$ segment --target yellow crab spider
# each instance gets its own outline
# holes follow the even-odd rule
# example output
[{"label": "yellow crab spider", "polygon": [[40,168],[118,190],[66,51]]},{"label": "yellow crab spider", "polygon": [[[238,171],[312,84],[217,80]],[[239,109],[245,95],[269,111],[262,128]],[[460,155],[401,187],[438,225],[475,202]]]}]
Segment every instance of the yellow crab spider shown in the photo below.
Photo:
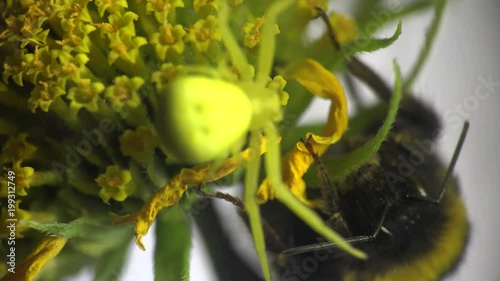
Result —
[{"label": "yellow crab spider", "polygon": [[200,76],[185,76],[176,79],[169,84],[165,93],[159,97],[158,103],[160,108],[155,126],[158,135],[169,160],[175,162],[181,162],[185,164],[194,164],[205,163],[218,158],[226,158],[228,147],[234,146],[237,141],[241,139],[248,130],[252,115],[252,106],[250,100],[242,89],[233,84],[221,80]]},{"label": "yellow crab spider", "polygon": [[[144,249],[141,238],[146,235],[160,209],[177,204],[189,185],[196,185],[216,180],[228,174],[246,161],[244,201],[256,250],[260,260],[266,280],[271,280],[265,249],[265,242],[257,199],[257,191],[261,158],[260,155],[265,151],[264,158],[267,177],[266,182],[273,195],[313,229],[345,250],[360,258],[366,257],[363,253],[354,248],[325,224],[319,216],[296,197],[283,182],[281,156],[276,125],[282,118],[282,106],[280,93],[268,87],[274,58],[275,40],[275,25],[279,14],[296,0],[280,0],[273,3],[265,13],[255,77],[244,53],[233,36],[228,24],[229,18],[227,5],[222,5],[219,15],[219,29],[225,46],[237,75],[216,78],[202,75],[188,75],[175,78],[164,92],[160,93],[157,112],[166,115],[156,116],[155,127],[168,156],[179,162],[202,165],[184,169],[151,198],[139,212],[121,217],[114,216],[115,223],[131,222],[135,224],[136,243]],[[237,156],[229,158],[215,165],[204,164],[225,158],[249,134],[249,148]],[[284,164],[285,173],[294,173],[289,168]],[[301,153],[293,152],[293,156]]]}]

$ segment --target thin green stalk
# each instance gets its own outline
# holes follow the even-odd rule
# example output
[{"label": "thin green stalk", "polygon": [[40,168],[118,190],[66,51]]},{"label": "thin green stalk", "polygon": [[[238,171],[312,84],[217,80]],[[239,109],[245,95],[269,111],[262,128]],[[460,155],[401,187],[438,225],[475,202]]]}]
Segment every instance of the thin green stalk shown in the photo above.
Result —
[{"label": "thin green stalk", "polygon": [[403,93],[406,93],[411,87],[414,82],[420,73],[423,67],[429,56],[440,26],[447,1],[445,0],[437,0],[435,6],[434,13],[434,18],[432,23],[427,32],[425,44],[420,53],[419,56],[408,77],[404,82]]},{"label": "thin green stalk", "polygon": [[9,136],[17,135],[19,133],[20,129],[17,125],[9,120],[2,118],[0,118],[0,135],[4,135]]},{"label": "thin green stalk", "polygon": [[48,185],[55,186],[60,183],[59,177],[58,176],[54,170],[50,170],[46,171],[36,171],[30,179],[30,187]]}]

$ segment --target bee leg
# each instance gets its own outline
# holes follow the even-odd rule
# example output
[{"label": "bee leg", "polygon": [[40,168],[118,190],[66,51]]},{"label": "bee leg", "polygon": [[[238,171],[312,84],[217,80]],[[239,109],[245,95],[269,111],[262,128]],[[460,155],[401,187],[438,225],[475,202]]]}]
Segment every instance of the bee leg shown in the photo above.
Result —
[{"label": "bee leg", "polygon": [[231,203],[239,209],[244,209],[244,205],[241,199],[237,197],[233,196],[228,193],[225,193],[217,191],[213,193],[209,193],[202,190],[201,185],[194,188],[195,193],[202,197],[206,198],[215,199],[221,199],[223,200]]},{"label": "bee leg", "polygon": [[[347,237],[352,236],[351,232],[347,224],[340,211],[335,213],[326,220],[327,224],[333,229],[334,229],[340,234],[345,237]],[[348,238],[345,240],[349,242]]]},{"label": "bee leg", "polygon": [[[194,188],[195,193],[200,196],[206,198],[223,200],[228,202],[232,204],[237,207],[238,213],[242,218],[248,226],[248,215],[245,210],[244,202],[239,198],[230,194],[217,191],[212,193],[206,192],[201,189],[201,185]],[[272,245],[278,249],[285,249],[286,247],[282,240],[279,236],[275,230],[271,225],[265,218],[261,218],[265,236],[269,241]]]},{"label": "bee leg", "polygon": [[313,146],[310,142],[312,136],[308,136],[310,137],[306,140],[301,139],[301,141],[304,145],[313,158],[315,164],[317,168],[319,178],[321,179],[321,188],[320,190],[321,194],[321,198],[323,198],[324,204],[322,211],[325,214],[335,214],[340,213],[339,201],[339,197],[337,189],[332,183],[330,179],[326,168],[319,158],[318,154],[314,150]]},{"label": "bee leg", "polygon": [[465,121],[463,125],[461,133],[458,141],[455,148],[452,158],[449,163],[446,175],[442,183],[440,193],[437,198],[432,198],[425,195],[419,196],[415,198],[418,199],[429,202],[433,203],[438,204],[440,203],[453,176],[453,172],[456,165],[457,161],[465,140],[469,127],[469,122]]},{"label": "bee leg", "polygon": [[[335,248],[339,248],[336,244],[331,242],[324,242],[308,245],[296,247],[283,251],[280,255],[286,256],[290,256],[307,253]],[[373,234],[369,235],[353,236],[355,237],[345,238],[346,241],[351,244],[355,244],[367,242],[371,241],[377,238],[383,226],[390,204],[386,204],[388,205],[385,207],[380,220]]]},{"label": "bee leg", "polygon": [[340,234],[344,236],[351,236],[351,232],[340,211],[339,198],[337,187],[333,185],[332,181],[330,179],[326,168],[319,158],[310,142],[311,135],[308,140],[301,139],[306,148],[313,158],[318,171],[319,178],[321,179],[321,189],[320,189],[324,203],[322,211],[325,214],[332,214],[326,222],[331,228],[336,230]]},{"label": "bee leg", "polygon": [[377,225],[374,232],[370,235],[362,236],[357,236],[351,237],[346,239],[349,243],[354,244],[372,241],[378,237],[378,235],[382,229],[389,207],[390,209],[391,203],[387,204]]}]

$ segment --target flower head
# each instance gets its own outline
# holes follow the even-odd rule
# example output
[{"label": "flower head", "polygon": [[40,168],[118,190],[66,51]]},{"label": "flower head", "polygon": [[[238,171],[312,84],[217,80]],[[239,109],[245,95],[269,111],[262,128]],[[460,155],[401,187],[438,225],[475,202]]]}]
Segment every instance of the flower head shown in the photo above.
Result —
[{"label": "flower head", "polygon": [[210,15],[204,19],[200,19],[195,23],[186,36],[186,41],[194,44],[196,50],[201,53],[204,53],[208,51],[210,46],[214,47],[213,46],[222,39],[220,33],[220,32],[217,28],[217,23],[218,19],[214,15]]},{"label": "flower head", "polygon": [[[300,101],[307,94],[288,86],[286,79],[298,80],[311,94],[333,101],[323,134],[312,134],[313,144],[320,154],[339,139],[347,127],[347,107],[343,89],[336,77],[312,59],[291,64],[306,54],[316,54],[314,44],[305,45],[302,39],[308,23],[314,17],[317,6],[325,6],[325,1],[296,0],[256,1],[230,0],[148,0],[142,1],[110,0],[27,0],[23,1],[0,1],[0,117],[0,166],[5,173],[0,174],[0,199],[16,196],[15,208],[19,217],[30,221],[16,236],[24,235],[21,253],[25,253],[19,276],[8,280],[32,280],[39,274],[45,279],[63,278],[70,273],[59,258],[51,264],[57,277],[40,271],[41,266],[60,252],[69,238],[95,239],[110,249],[97,254],[75,239],[73,246],[63,250],[65,258],[78,258],[77,266],[82,267],[95,262],[105,263],[128,243],[130,229],[117,227],[107,231],[74,231],[70,238],[59,224],[90,217],[96,228],[110,224],[110,212],[115,223],[135,223],[136,243],[143,248],[141,241],[161,209],[181,203],[190,206],[194,200],[185,197],[192,186],[209,184],[230,174],[241,166],[245,172],[246,207],[264,273],[269,278],[261,226],[256,197],[260,203],[276,198],[289,207],[300,202],[310,206],[302,177],[313,161],[300,143],[282,157],[279,144],[285,107],[295,98]],[[354,24],[340,15],[331,19],[342,43],[355,39]],[[265,158],[266,181],[259,183],[260,156]],[[55,222],[41,231],[52,236],[43,239],[34,224],[42,224],[48,221]],[[318,220],[311,210],[300,203],[299,210]],[[324,226],[320,230],[332,237],[333,230]],[[280,66],[286,70],[279,75],[274,75]],[[99,233],[99,237],[88,237],[88,233]],[[123,228],[126,235],[115,235]],[[182,236],[190,235],[188,226]],[[16,191],[8,192],[14,183]],[[286,197],[290,190],[295,196]]]},{"label": "flower head", "polygon": [[112,166],[108,166],[105,173],[98,176],[96,180],[97,185],[102,188],[99,195],[105,203],[108,203],[111,198],[117,201],[123,201],[130,195],[135,191],[135,185],[132,181],[132,177],[130,172],[126,170],[121,170],[118,166],[114,165]]},{"label": "flower head", "polygon": [[154,149],[158,144],[158,140],[156,136],[152,133],[150,129],[143,126],[138,126],[135,131],[130,130],[126,130],[119,138],[120,144],[120,150],[124,156],[130,156],[134,159],[142,163],[144,163],[149,157],[153,155]]},{"label": "flower head", "polygon": [[0,154],[0,164],[10,163],[16,163],[28,160],[31,158],[37,149],[34,145],[30,143],[26,140],[29,135],[28,133],[23,133],[16,136],[10,137],[5,143]]},{"label": "flower head", "polygon": [[[250,48],[253,48],[258,45],[258,44],[262,39],[261,29],[264,21],[265,21],[265,18],[261,17],[257,17],[253,22],[250,22],[244,25],[242,29],[245,34],[245,38],[244,42],[246,47]],[[280,32],[278,25],[275,25],[275,34],[279,34]]]},{"label": "flower head", "polygon": [[157,55],[161,60],[165,60],[168,51],[174,52],[171,56],[178,56],[183,53],[185,48],[185,44],[183,38],[187,33],[183,26],[179,24],[173,26],[170,24],[165,24],[159,27],[159,31],[151,36],[151,43],[155,45],[155,50]]}]

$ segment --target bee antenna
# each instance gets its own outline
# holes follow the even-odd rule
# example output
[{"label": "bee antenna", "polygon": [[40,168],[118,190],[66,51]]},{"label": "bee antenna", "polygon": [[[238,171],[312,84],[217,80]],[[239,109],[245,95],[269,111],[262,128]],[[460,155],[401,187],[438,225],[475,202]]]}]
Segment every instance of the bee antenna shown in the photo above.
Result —
[{"label": "bee antenna", "polygon": [[441,188],[441,192],[439,196],[436,200],[432,200],[436,203],[439,203],[441,200],[452,177],[453,173],[455,167],[462,148],[468,132],[469,126],[469,121],[465,121],[463,125],[461,134],[457,143],[451,160],[450,161],[446,175],[442,183]]}]

